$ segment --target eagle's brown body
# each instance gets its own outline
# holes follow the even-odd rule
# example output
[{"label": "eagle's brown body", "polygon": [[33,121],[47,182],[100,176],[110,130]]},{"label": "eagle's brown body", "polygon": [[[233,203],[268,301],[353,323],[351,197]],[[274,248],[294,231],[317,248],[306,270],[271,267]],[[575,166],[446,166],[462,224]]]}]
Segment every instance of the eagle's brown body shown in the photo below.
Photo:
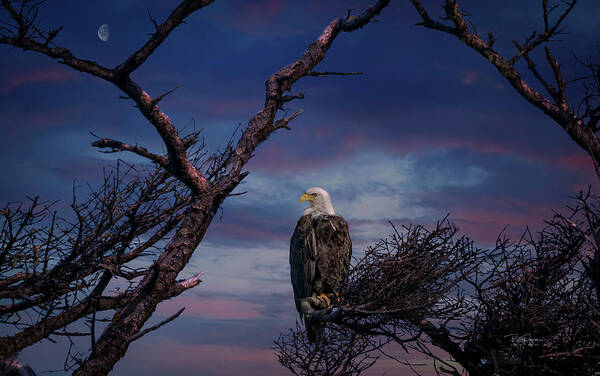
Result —
[{"label": "eagle's brown body", "polygon": [[[321,215],[317,216],[305,215],[299,219],[290,243],[290,262],[291,278],[297,310],[302,316],[302,311],[300,307],[300,300],[307,297],[325,294],[338,294],[342,285],[348,276],[352,247],[347,223],[340,215]],[[311,341],[321,334],[322,324],[305,319],[305,324],[308,336]]]}]

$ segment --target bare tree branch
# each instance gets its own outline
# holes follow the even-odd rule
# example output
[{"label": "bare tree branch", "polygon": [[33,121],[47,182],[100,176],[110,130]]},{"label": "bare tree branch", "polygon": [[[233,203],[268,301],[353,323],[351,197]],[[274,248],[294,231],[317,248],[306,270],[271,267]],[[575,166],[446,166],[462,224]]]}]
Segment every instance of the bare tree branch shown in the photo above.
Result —
[{"label": "bare tree branch", "polygon": [[92,146],[100,148],[111,148],[111,150],[106,152],[114,153],[113,152],[125,151],[129,151],[149,159],[153,162],[169,171],[168,159],[166,157],[157,155],[149,152],[146,148],[135,145],[135,146],[123,143],[122,142],[106,138],[100,138],[102,139],[93,142]]},{"label": "bare tree branch", "polygon": [[[35,26],[38,10],[40,3],[28,1],[17,2],[9,0],[2,0],[0,4],[9,14],[16,25],[13,31],[4,28],[4,32],[0,31],[0,44],[9,44],[27,50],[36,51],[58,60],[62,63],[76,70],[94,75],[104,79],[110,81],[114,78],[114,74],[112,70],[104,67],[93,61],[76,58],[68,49],[60,47],[48,47],[62,29],[62,27],[51,31],[46,34],[40,32]],[[19,3],[22,5],[18,11],[12,4]]]},{"label": "bare tree branch", "polygon": [[[535,66],[528,55],[532,51],[537,47],[552,40],[552,38],[562,33],[560,27],[565,19],[570,13],[576,4],[578,0],[566,1],[561,2],[566,7],[553,23],[550,22],[550,13],[558,7],[549,5],[547,1],[543,1],[542,5],[544,18],[545,29],[542,33],[534,32],[526,39],[524,44],[515,43],[519,52],[511,58],[503,58],[493,47],[494,37],[485,42],[469,29],[468,24],[460,10],[458,0],[444,0],[444,8],[445,18],[452,22],[452,26],[434,20],[430,17],[420,0],[410,0],[422,20],[419,24],[428,28],[448,33],[454,35],[462,42],[486,58],[522,97],[546,114],[565,130],[568,135],[583,149],[588,153],[596,165],[600,165],[600,143],[595,133],[597,120],[585,119],[586,116],[578,116],[569,104],[565,95],[566,82],[562,77],[559,69],[559,65],[548,50],[546,54],[546,59],[551,66],[557,83],[556,90],[535,70]],[[551,99],[547,98],[528,84],[517,71],[514,64],[522,57],[526,58],[529,68],[537,79],[551,95]]]},{"label": "bare tree branch", "polygon": [[[317,299],[306,299],[311,319],[325,321],[325,339],[330,331],[344,331],[375,340],[398,343],[405,351],[414,350],[434,360],[438,374],[459,375],[465,371],[472,375],[570,374],[591,375],[600,370],[600,303],[599,243],[600,208],[597,198],[582,193],[566,214],[556,213],[536,238],[527,232],[516,243],[499,237],[496,247],[488,250],[474,248],[468,238],[456,238],[456,230],[446,219],[430,230],[417,226],[407,226],[368,249],[365,256],[351,270],[349,280],[337,306],[325,308]],[[303,364],[303,360],[319,354],[318,348],[305,349],[300,341],[290,339],[303,334],[297,330],[292,337],[288,335],[279,350],[289,357],[279,358],[284,366]],[[443,348],[453,359],[443,359],[431,347]],[[296,362],[289,361],[290,354],[296,354]]]},{"label": "bare tree branch", "polygon": [[211,4],[215,0],[185,0],[180,3],[178,7],[174,10],[164,22],[159,25],[151,18],[155,26],[156,31],[152,34],[150,39],[138,50],[134,53],[125,61],[115,68],[115,76],[127,76],[142,65],[146,60],[164,40],[168,37],[170,33],[184,21],[189,15],[198,10]]},{"label": "bare tree branch", "polygon": [[185,310],[185,306],[177,312],[171,316],[157,324],[151,327],[141,331],[136,334],[128,339],[130,343],[138,339],[152,331],[156,330],[157,329],[175,319]]},{"label": "bare tree branch", "polygon": [[[14,29],[0,29],[0,42],[43,53],[81,71],[97,76],[112,83],[123,91],[123,97],[132,99],[141,113],[155,128],[167,149],[166,156],[154,154],[143,148],[107,138],[95,141],[92,146],[119,151],[129,151],[149,159],[164,170],[159,178],[173,190],[144,191],[144,202],[156,202],[156,206],[131,203],[121,197],[118,189],[95,192],[83,206],[73,203],[75,218],[61,234],[51,236],[46,248],[51,248],[53,242],[69,241],[74,248],[56,261],[51,256],[32,256],[34,260],[21,263],[24,272],[7,275],[2,292],[15,301],[6,313],[18,315],[19,309],[42,309],[47,313],[46,318],[30,326],[31,331],[2,339],[3,351],[11,353],[26,345],[25,333],[32,339],[57,332],[67,335],[74,331],[58,330],[76,320],[104,309],[119,309],[99,338],[94,338],[93,351],[85,360],[70,356],[78,368],[73,374],[107,374],[125,353],[131,341],[146,333],[142,327],[160,302],[199,283],[198,275],[186,281],[175,281],[199,244],[219,207],[246,175],[242,170],[258,146],[279,128],[289,129],[289,123],[300,114],[300,109],[290,116],[276,117],[283,103],[302,97],[297,94],[287,94],[298,79],[310,75],[313,69],[324,57],[330,45],[341,31],[348,32],[361,28],[372,20],[390,1],[380,1],[357,16],[332,21],[320,36],[296,62],[282,69],[267,80],[265,106],[249,123],[236,145],[231,142],[221,151],[209,156],[197,144],[199,131],[182,137],[168,116],[156,104],[173,90],[153,98],[129,77],[189,15],[213,1],[183,0],[161,25],[150,15],[155,31],[144,45],[113,70],[102,67],[95,63],[76,58],[65,48],[52,46],[59,29],[46,33],[30,26],[36,23],[39,4],[21,0],[21,12],[13,7],[14,1],[2,0],[2,7],[8,11]],[[29,248],[24,243],[17,252],[14,245],[31,241],[10,227],[6,251],[0,250],[0,258],[15,260]],[[129,285],[118,301],[102,295],[106,285],[114,276],[125,278]],[[126,263],[144,254],[149,247],[158,248],[158,256],[151,265],[132,269]],[[78,303],[67,307],[57,303],[67,294],[80,294]],[[28,267],[30,262],[48,265],[43,272]],[[136,241],[138,235],[151,231],[146,242]],[[22,214],[21,228],[28,226],[29,216]],[[129,208],[116,212],[113,208],[126,202]],[[168,240],[164,238],[176,226],[176,230]],[[56,225],[44,233],[56,233]],[[51,293],[46,293],[49,283],[53,283]],[[156,221],[163,221],[167,224],[161,228]],[[20,223],[13,218],[6,224]]]}]

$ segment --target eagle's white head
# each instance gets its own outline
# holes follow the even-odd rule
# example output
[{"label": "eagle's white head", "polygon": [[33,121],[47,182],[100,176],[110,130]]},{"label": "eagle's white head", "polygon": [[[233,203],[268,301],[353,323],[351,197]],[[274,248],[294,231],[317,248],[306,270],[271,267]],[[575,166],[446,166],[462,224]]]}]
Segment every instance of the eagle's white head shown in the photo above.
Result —
[{"label": "eagle's white head", "polygon": [[299,202],[308,201],[310,204],[310,206],[304,210],[303,215],[307,215],[316,216],[325,214],[330,215],[334,215],[336,214],[331,203],[331,201],[329,193],[323,189],[319,187],[311,187],[300,197]]}]

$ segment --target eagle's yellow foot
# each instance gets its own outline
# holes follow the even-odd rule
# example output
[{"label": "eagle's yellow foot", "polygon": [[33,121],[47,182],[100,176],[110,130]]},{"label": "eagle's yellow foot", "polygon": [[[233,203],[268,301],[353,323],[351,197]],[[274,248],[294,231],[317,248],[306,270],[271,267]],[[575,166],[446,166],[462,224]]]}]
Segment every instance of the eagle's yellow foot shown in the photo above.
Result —
[{"label": "eagle's yellow foot", "polygon": [[333,296],[333,294],[322,294],[317,296],[317,298],[323,302],[325,306],[325,308],[327,308],[331,306],[331,299]]}]

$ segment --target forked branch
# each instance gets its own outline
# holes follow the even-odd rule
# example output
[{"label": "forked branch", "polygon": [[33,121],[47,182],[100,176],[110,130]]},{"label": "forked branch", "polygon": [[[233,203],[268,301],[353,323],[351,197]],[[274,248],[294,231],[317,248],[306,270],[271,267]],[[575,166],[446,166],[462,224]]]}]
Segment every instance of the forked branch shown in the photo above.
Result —
[{"label": "forked branch", "polygon": [[[420,0],[410,0],[422,20],[418,24],[428,28],[452,34],[465,44],[481,55],[495,67],[498,71],[520,95],[551,118],[583,149],[588,153],[596,165],[600,165],[600,143],[595,132],[597,120],[589,118],[590,112],[585,112],[585,116],[580,116],[572,109],[576,106],[569,104],[565,92],[567,83],[560,70],[560,64],[546,47],[546,59],[554,74],[555,85],[550,84],[538,71],[529,54],[532,50],[552,40],[563,32],[561,26],[566,18],[577,4],[577,0],[563,1],[559,4],[550,5],[547,0],[543,0],[542,7],[544,22],[544,32],[534,31],[522,44],[514,42],[518,51],[515,55],[509,58],[502,57],[493,47],[494,37],[490,37],[487,42],[483,40],[469,28],[469,24],[461,11],[458,0],[444,0],[444,13],[443,18],[449,20],[451,25],[433,20]],[[550,95],[549,99],[536,90],[522,78],[515,65],[520,58],[524,58],[534,76],[544,87]],[[565,10],[552,21],[550,16],[552,12],[557,10],[559,5],[563,5]]]}]

